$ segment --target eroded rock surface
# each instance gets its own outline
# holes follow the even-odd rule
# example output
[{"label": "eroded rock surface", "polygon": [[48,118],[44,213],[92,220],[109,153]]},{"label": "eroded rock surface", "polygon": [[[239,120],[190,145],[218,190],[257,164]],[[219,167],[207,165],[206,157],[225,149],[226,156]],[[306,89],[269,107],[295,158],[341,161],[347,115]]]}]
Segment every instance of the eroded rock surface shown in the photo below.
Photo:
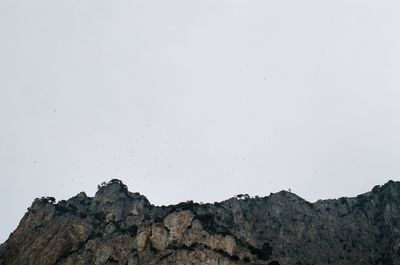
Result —
[{"label": "eroded rock surface", "polygon": [[53,198],[36,199],[10,237],[0,248],[0,265],[81,265],[85,264],[104,265],[118,264],[123,265],[155,264],[230,265],[248,264],[283,265],[339,264],[348,265],[353,264],[400,265],[400,182],[391,181],[382,186],[376,186],[372,191],[353,198],[341,198],[337,200],[322,200],[315,203],[310,203],[291,193],[283,191],[263,198],[250,198],[246,196],[239,196],[216,204],[200,204],[189,202],[168,206],[154,206],[143,196],[138,193],[131,193],[123,183],[115,179],[100,187],[94,198],[87,197],[84,192],[66,201],[55,202]]}]

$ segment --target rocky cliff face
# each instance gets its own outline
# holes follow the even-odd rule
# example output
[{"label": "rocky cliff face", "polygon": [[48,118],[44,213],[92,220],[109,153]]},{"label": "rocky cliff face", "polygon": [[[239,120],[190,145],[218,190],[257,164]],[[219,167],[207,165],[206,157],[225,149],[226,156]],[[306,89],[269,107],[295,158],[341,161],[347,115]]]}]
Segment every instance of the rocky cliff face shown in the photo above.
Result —
[{"label": "rocky cliff face", "polygon": [[129,192],[124,184],[116,179],[100,187],[94,198],[87,197],[84,192],[66,201],[55,202],[53,198],[36,199],[10,237],[0,248],[0,265],[52,265],[93,264],[97,265],[182,264],[236,265],[241,264],[297,265],[316,264],[370,264],[379,265],[400,264],[400,182],[390,182],[382,186],[376,186],[372,191],[353,198],[341,198],[337,200],[327,200],[310,203],[291,193],[283,191],[263,198],[250,198],[245,195],[214,204],[200,204],[188,202],[170,206],[153,206],[142,194]]}]

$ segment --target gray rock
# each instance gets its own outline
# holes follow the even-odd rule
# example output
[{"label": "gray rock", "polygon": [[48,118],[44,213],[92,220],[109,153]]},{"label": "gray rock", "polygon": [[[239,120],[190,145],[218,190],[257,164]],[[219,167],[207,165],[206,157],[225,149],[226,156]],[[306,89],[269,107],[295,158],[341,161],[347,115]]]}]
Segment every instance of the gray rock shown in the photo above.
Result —
[{"label": "gray rock", "polygon": [[94,198],[87,197],[83,192],[68,200],[55,203],[54,198],[37,198],[22,219],[18,227],[0,247],[0,265],[52,265],[93,264],[97,265],[184,264],[234,265],[238,264],[293,265],[329,264],[348,265],[353,264],[400,265],[400,182],[391,181],[384,185],[374,187],[372,191],[353,198],[342,198],[335,200],[321,200],[315,203],[310,203],[292,193],[283,191],[263,198],[253,198],[243,195],[216,204],[201,204],[190,202],[167,206],[154,206],[143,196],[138,193],[131,193],[123,183],[118,180],[113,180],[108,183],[101,185]]}]

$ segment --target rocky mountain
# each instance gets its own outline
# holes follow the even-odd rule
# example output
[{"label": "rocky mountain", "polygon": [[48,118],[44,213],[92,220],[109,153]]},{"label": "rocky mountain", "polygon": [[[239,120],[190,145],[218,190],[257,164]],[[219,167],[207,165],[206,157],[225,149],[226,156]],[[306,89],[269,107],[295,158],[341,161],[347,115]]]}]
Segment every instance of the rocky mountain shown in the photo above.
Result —
[{"label": "rocky mountain", "polygon": [[55,199],[50,197],[36,199],[20,222],[18,227],[0,248],[0,265],[53,265],[92,264],[96,265],[185,264],[235,265],[240,264],[292,265],[351,264],[400,265],[400,182],[391,181],[382,186],[376,186],[371,191],[353,198],[341,198],[337,200],[321,200],[315,203],[310,203],[290,192],[282,191],[263,198],[241,195],[219,203],[209,204],[198,204],[191,201],[169,206],[154,206],[142,194],[129,192],[126,186],[119,180],[112,180],[108,183],[101,185],[93,198],[87,196],[83,192],[68,200],[55,203]]}]

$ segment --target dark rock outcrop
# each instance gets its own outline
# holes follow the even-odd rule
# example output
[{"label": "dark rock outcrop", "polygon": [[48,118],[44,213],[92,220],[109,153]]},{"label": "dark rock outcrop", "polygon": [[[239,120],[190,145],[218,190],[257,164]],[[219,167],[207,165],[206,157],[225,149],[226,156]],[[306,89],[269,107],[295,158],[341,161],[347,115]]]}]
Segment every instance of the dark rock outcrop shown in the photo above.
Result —
[{"label": "dark rock outcrop", "polygon": [[337,200],[322,200],[315,203],[310,203],[292,193],[283,191],[263,198],[253,198],[243,195],[215,204],[202,204],[187,202],[169,206],[154,206],[143,196],[138,193],[131,193],[123,183],[118,180],[113,180],[100,187],[94,198],[87,197],[84,192],[66,201],[55,202],[51,197],[36,199],[10,237],[0,248],[0,265],[65,265],[80,264],[109,265],[114,264],[127,265],[150,264],[194,264],[227,265],[242,264],[291,265],[351,264],[400,265],[400,182],[391,181],[384,185],[374,187],[372,191],[353,198],[341,198]]}]

